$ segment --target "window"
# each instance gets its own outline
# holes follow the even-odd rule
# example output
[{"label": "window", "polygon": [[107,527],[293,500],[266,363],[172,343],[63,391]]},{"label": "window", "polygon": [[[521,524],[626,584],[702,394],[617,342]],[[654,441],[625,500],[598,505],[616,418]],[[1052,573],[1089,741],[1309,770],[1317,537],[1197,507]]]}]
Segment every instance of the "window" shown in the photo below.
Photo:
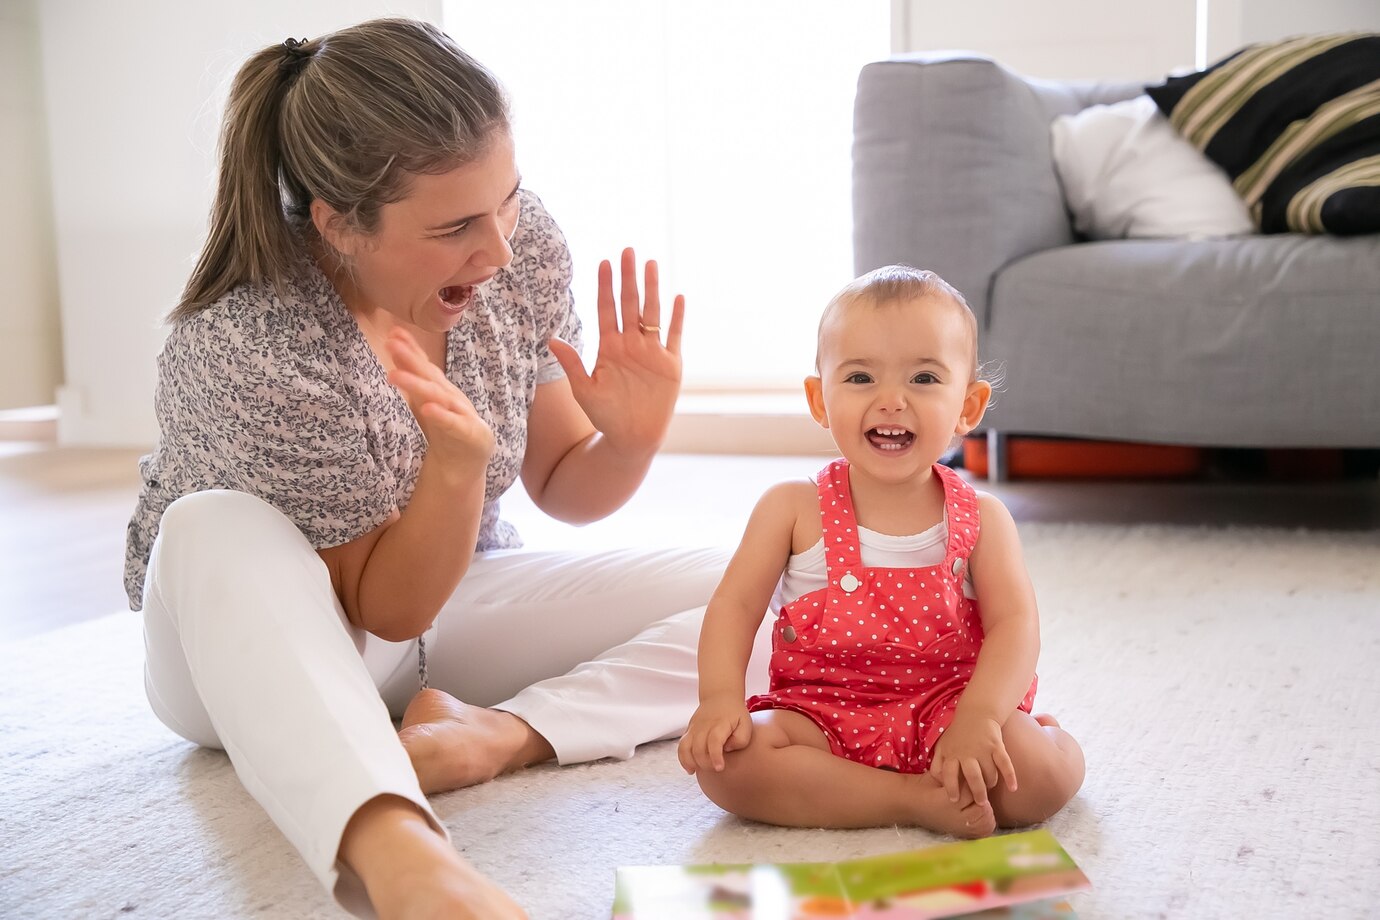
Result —
[{"label": "window", "polygon": [[[567,235],[575,262],[575,296],[586,330],[593,330],[596,264],[633,244],[640,259],[656,257],[662,267],[662,294],[685,293],[688,303],[684,347],[687,390],[796,388],[812,367],[816,320],[827,298],[853,276],[851,234],[851,110],[859,69],[889,54],[890,6],[885,0],[780,0],[673,2],[666,0],[513,0],[500,4],[451,0],[444,5],[444,26],[463,48],[495,71],[511,93],[518,160],[526,185],[540,195]],[[585,358],[592,358],[595,335],[589,334]]]}]

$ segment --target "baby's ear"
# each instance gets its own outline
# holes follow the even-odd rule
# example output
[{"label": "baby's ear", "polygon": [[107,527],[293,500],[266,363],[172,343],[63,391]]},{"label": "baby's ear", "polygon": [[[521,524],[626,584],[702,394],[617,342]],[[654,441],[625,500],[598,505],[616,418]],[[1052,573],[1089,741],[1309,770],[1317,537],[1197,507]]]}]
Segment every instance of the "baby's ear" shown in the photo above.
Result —
[{"label": "baby's ear", "polygon": [[961,436],[966,435],[978,426],[984,415],[989,404],[992,392],[991,384],[984,380],[978,380],[969,384],[965,396],[960,416],[954,432]]},{"label": "baby's ear", "polygon": [[807,400],[812,416],[821,427],[828,429],[829,423],[825,409],[822,391],[822,379],[817,376],[809,376],[804,379],[804,387]]}]

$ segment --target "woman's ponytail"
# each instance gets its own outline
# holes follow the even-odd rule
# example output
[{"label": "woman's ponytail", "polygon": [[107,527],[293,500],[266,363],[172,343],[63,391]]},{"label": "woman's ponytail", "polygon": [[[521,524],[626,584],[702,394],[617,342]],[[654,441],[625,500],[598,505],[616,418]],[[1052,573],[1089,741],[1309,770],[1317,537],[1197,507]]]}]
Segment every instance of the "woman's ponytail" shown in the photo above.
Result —
[{"label": "woman's ponytail", "polygon": [[284,174],[280,128],[284,97],[310,59],[309,44],[289,40],[254,54],[241,68],[233,81],[221,131],[217,190],[210,217],[209,233],[202,253],[170,320],[185,318],[212,303],[240,283],[266,281],[280,289],[304,253],[301,235],[289,220],[283,195],[302,195],[301,183]]}]

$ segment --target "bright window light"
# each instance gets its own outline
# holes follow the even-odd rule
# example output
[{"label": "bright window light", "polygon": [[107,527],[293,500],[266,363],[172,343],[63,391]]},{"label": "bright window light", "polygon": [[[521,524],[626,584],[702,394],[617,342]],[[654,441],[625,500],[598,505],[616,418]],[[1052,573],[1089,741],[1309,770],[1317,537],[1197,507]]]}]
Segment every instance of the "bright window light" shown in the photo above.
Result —
[{"label": "bright window light", "polygon": [[496,72],[512,96],[517,154],[525,185],[539,194],[568,237],[576,267],[574,296],[587,331],[586,358],[593,358],[595,274],[599,259],[614,260],[627,244],[661,264],[663,295],[685,293],[688,303],[684,346],[687,389],[794,388],[812,370],[816,320],[827,298],[852,277],[851,224],[852,108],[858,73],[863,64],[889,55],[890,4],[884,0],[700,0],[694,4],[664,0],[511,0],[501,3],[450,0],[444,4],[444,26],[461,46]]}]

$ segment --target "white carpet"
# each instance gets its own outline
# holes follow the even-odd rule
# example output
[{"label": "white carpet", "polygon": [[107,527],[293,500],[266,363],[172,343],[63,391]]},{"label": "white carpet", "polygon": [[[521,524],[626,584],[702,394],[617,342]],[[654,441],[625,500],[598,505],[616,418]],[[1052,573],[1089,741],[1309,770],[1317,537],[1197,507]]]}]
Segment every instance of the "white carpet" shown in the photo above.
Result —
[{"label": "white carpet", "polygon": [[[1380,534],[1034,524],[1021,526],[1044,617],[1039,707],[1058,715],[1087,750],[1088,780],[1076,800],[1047,825],[1092,878],[1094,890],[1073,899],[1082,918],[1373,917],[1380,898]],[[160,727],[141,697],[139,617],[126,613],[0,647],[0,917],[307,918],[340,916],[236,780],[223,755],[193,748]],[[616,866],[684,862],[820,860],[919,847],[937,838],[911,829],[834,832],[773,829],[727,818],[701,796],[666,744],[647,746],[630,762],[538,769],[435,799],[437,808],[470,859],[515,894],[537,920],[608,917]]]}]

